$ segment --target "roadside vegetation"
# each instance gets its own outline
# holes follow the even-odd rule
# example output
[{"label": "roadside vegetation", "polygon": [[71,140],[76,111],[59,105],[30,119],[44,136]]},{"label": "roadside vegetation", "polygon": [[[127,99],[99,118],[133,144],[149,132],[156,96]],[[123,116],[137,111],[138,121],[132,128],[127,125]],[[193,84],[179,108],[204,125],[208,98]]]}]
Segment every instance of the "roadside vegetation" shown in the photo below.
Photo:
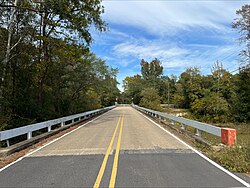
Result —
[{"label": "roadside vegetation", "polygon": [[227,127],[236,129],[237,133],[237,136],[236,145],[232,147],[225,147],[218,150],[214,149],[207,153],[211,156],[218,162],[220,163],[227,168],[234,171],[249,173],[250,176],[250,123],[227,123],[225,124],[219,124],[219,126],[223,127]]},{"label": "roadside vegetation", "polygon": [[217,139],[210,135],[206,134],[204,137],[212,143],[213,145],[211,148],[202,146],[202,145],[197,144],[198,149],[199,148],[211,158],[215,161],[220,164],[224,167],[232,171],[247,173],[250,175],[250,123],[239,123],[237,124],[231,123],[227,124],[220,124],[220,126],[228,127],[236,129],[237,133],[237,140],[236,145],[229,147],[224,146],[220,144],[219,143],[220,139],[217,138]]}]

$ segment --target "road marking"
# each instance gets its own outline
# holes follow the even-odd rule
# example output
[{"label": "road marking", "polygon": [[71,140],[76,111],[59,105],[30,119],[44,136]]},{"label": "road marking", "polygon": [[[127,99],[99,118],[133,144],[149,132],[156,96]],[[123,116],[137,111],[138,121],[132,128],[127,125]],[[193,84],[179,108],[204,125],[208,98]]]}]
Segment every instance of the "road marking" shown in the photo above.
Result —
[{"label": "road marking", "polygon": [[1,168],[0,171],[1,172],[11,166],[20,161],[26,157],[27,157],[40,150],[55,142],[72,133],[94,121],[100,118],[110,112],[111,111],[109,111],[93,119],[92,120],[85,123],[73,130],[53,140],[42,146],[27,154],[21,157],[9,164]]},{"label": "road marking", "polygon": [[122,116],[122,120],[121,122],[119,135],[117,144],[116,149],[116,151],[113,165],[111,177],[109,186],[110,188],[114,188],[115,186],[116,177],[117,173],[118,166],[119,154],[121,143],[122,132],[123,128],[124,118],[124,113]]},{"label": "road marking", "polygon": [[250,187],[250,184],[245,181],[232,173],[227,170],[215,162],[210,159],[194,148],[182,140],[178,137],[173,134],[159,125],[159,124],[155,122],[151,119],[140,112],[136,110],[137,112],[154,124],[159,128],[161,129],[179,141],[186,146],[192,150],[201,157],[206,160],[213,165],[227,174],[244,185],[244,186],[249,187]]},{"label": "road marking", "polygon": [[117,130],[118,130],[121,118],[121,114],[116,125],[116,127],[111,140],[109,146],[107,150],[104,158],[99,172],[96,180],[94,186],[94,188],[98,188],[100,185],[100,183],[102,179],[106,166],[108,159],[110,153],[112,148],[113,144],[116,134]]}]

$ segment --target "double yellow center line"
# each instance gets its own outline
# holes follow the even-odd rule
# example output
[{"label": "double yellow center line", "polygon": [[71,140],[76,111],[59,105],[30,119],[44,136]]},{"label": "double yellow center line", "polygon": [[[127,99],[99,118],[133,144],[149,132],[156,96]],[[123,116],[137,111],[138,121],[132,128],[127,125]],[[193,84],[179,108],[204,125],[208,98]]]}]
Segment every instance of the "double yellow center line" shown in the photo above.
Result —
[{"label": "double yellow center line", "polygon": [[115,186],[116,177],[118,165],[119,153],[120,150],[122,133],[124,120],[124,114],[121,114],[119,117],[117,124],[108,148],[107,150],[104,158],[99,172],[96,180],[94,186],[94,188],[99,188],[103,175],[105,170],[109,155],[111,151],[115,138],[116,134],[118,130],[120,124],[120,129],[117,143],[115,156],[114,159],[113,165],[112,172],[109,185],[110,188],[114,188]]}]

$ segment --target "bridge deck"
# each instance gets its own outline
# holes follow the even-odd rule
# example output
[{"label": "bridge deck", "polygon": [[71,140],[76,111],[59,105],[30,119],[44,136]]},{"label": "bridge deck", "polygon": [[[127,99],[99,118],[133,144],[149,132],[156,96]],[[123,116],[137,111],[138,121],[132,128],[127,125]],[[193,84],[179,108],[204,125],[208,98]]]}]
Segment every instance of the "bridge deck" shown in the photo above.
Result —
[{"label": "bridge deck", "polygon": [[[94,121],[36,152],[11,166],[0,173],[0,187],[92,187],[95,185],[102,187],[106,187],[113,184],[117,187],[239,187],[243,185],[224,172],[212,165],[195,153],[185,145],[170,135],[163,131],[136,111],[130,107],[119,107],[110,111]],[[105,167],[102,176],[101,167]],[[112,137],[114,142],[111,143]],[[110,150],[107,154],[108,147]],[[115,164],[118,165],[116,170]]]}]

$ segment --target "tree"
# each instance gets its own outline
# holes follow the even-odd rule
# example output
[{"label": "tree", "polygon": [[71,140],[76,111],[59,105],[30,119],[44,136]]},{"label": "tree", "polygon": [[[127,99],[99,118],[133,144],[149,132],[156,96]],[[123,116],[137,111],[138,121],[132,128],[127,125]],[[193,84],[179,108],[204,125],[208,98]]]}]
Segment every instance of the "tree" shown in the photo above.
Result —
[{"label": "tree", "polygon": [[234,111],[235,116],[238,121],[250,121],[250,98],[249,94],[250,90],[249,86],[250,78],[250,24],[250,5],[248,4],[242,6],[241,9],[237,10],[236,13],[239,17],[235,19],[235,20],[232,25],[233,28],[237,29],[240,35],[239,39],[240,43],[244,45],[244,49],[242,50],[240,54],[241,58],[242,66],[240,69],[239,74],[235,77],[237,86],[236,90],[237,96],[237,100],[234,101],[233,109]]},{"label": "tree", "polygon": [[[192,68],[185,69],[187,70],[181,74],[178,83],[182,84],[181,85],[182,90],[180,94],[181,95],[184,97],[184,101],[182,103],[184,108],[189,108],[191,107],[191,103],[195,101],[197,99],[203,97],[202,86],[201,88],[202,82],[202,77],[200,73],[200,70],[196,67]],[[176,98],[181,98],[176,96]]]},{"label": "tree", "polygon": [[241,69],[238,75],[234,76],[236,77],[236,81],[235,84],[237,85],[236,90],[237,95],[237,99],[233,105],[234,113],[236,120],[242,122],[249,122],[250,120],[250,83],[250,67],[242,69]]},{"label": "tree", "polygon": [[159,90],[159,84],[161,74],[162,76],[163,70],[163,66],[162,66],[160,61],[157,59],[152,60],[150,63],[146,62],[143,58],[141,61],[141,72],[142,76],[145,81],[145,85],[148,87],[153,87]]},{"label": "tree", "polygon": [[217,94],[217,98],[222,97],[229,103],[230,107],[230,109],[236,96],[235,89],[235,85],[233,81],[233,76],[231,73],[224,69],[222,63],[221,63],[217,61],[212,68],[212,75],[211,75],[213,79],[212,85],[209,89],[212,91],[210,92],[214,92]]},{"label": "tree", "polygon": [[140,106],[144,106],[143,107],[159,111],[162,111],[162,109],[160,105],[161,104],[160,97],[158,94],[157,90],[153,88],[146,88],[141,91],[141,95],[142,97],[140,102]]},{"label": "tree", "polygon": [[3,54],[0,58],[1,65],[0,78],[0,98],[2,98],[4,87],[5,82],[8,82],[7,78],[10,71],[11,64],[13,59],[22,53],[18,50],[18,46],[24,41],[29,40],[30,28],[30,20],[34,19],[33,14],[28,14],[27,11],[17,8],[22,6],[27,2],[16,0],[10,0],[8,1],[4,0],[1,2],[0,17],[1,18],[0,27],[1,45],[3,45],[4,51],[3,49]]},{"label": "tree", "polygon": [[193,113],[197,118],[202,120],[203,121],[223,122],[224,122],[228,121],[230,112],[229,109],[229,105],[227,101],[222,97],[217,98],[219,97],[213,92],[208,92],[205,96],[199,99],[196,99],[192,104],[191,109]]},{"label": "tree", "polygon": [[237,29],[240,34],[240,36],[239,40],[241,44],[245,44],[245,48],[241,51],[240,55],[242,58],[241,62],[242,60],[243,65],[250,65],[250,5],[249,5],[245,4],[247,5],[242,6],[242,8],[236,11],[236,13],[239,17],[235,19],[235,22],[233,22],[232,27],[236,29]]},{"label": "tree", "polygon": [[[118,70],[114,68],[107,66],[106,62],[91,53],[89,47],[93,39],[90,33],[90,29],[95,27],[100,32],[107,30],[107,24],[100,18],[103,11],[103,7],[100,0],[63,0],[55,1],[51,0],[39,1],[2,0],[0,3],[0,63],[0,78],[5,78],[0,80],[1,91],[0,102],[0,129],[8,129],[67,115],[97,108],[104,106],[113,104],[119,92],[116,77]],[[5,60],[8,55],[8,62]]]},{"label": "tree", "polygon": [[[92,26],[101,32],[107,29],[106,23],[101,18],[101,14],[105,11],[100,0],[77,0],[73,1],[67,0],[53,1],[55,0],[38,1],[11,1],[11,2],[5,1],[1,4],[3,11],[0,15],[3,20],[10,20],[8,28],[8,37],[6,57],[5,59],[10,59],[10,48],[17,47],[17,43],[11,47],[11,40],[10,38],[17,34],[17,28],[20,28],[17,23],[17,18],[21,18],[19,21],[26,23],[30,26],[32,26],[32,30],[28,30],[31,32],[24,33],[20,38],[26,38],[35,45],[39,53],[34,58],[37,67],[36,84],[38,88],[37,93],[37,98],[40,110],[42,109],[44,100],[44,88],[46,85],[49,69],[51,69],[53,52],[52,50],[54,45],[58,40],[63,38],[66,43],[71,44],[76,43],[88,46],[92,41],[92,37],[89,31]],[[32,19],[27,19],[28,16],[22,17],[23,13],[29,15],[33,15]],[[3,66],[3,70],[7,70],[7,65],[6,62]],[[5,77],[5,71],[3,71],[1,76]],[[2,28],[4,26],[3,22]]]},{"label": "tree", "polygon": [[185,106],[187,103],[186,104],[186,99],[183,92],[184,92],[184,89],[181,83],[177,82],[175,88],[176,86],[176,91],[173,96],[173,101],[174,107],[179,108],[185,108]]},{"label": "tree", "polygon": [[128,98],[135,104],[139,104],[141,99],[141,92],[145,86],[144,87],[144,82],[143,78],[139,75],[138,74],[131,77],[127,77],[123,80],[123,84],[124,92],[127,98]]},{"label": "tree", "polygon": [[171,103],[173,102],[174,94],[176,91],[176,87],[177,77],[173,75],[170,76],[172,77],[165,76],[161,76],[158,84],[159,92],[159,94],[161,98],[161,102],[166,104]]}]

